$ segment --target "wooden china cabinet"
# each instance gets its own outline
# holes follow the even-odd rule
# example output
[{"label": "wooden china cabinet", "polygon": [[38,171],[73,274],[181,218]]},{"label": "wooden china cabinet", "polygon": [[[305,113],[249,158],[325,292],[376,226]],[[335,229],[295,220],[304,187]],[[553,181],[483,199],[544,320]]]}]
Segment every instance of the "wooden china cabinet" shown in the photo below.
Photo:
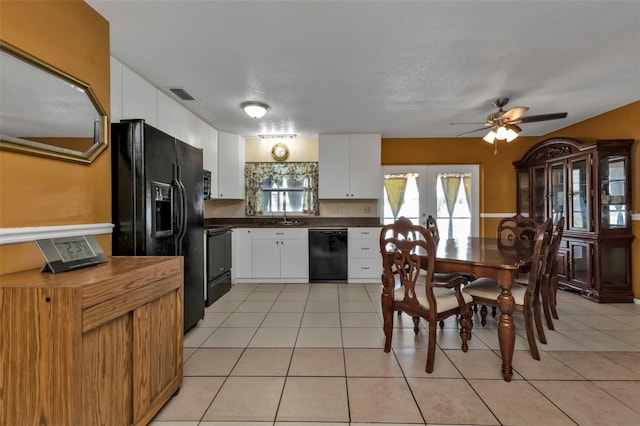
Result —
[{"label": "wooden china cabinet", "polygon": [[579,291],[584,297],[599,302],[632,302],[633,298],[631,278],[631,245],[634,237],[631,228],[632,191],[630,153],[634,140],[599,140],[589,146],[574,138],[555,138],[542,141],[527,151],[521,160],[514,162],[517,175],[517,210],[519,214],[534,218],[540,225],[547,217],[552,217],[555,225],[560,217],[565,217],[565,228],[557,259],[558,283],[562,287]]}]

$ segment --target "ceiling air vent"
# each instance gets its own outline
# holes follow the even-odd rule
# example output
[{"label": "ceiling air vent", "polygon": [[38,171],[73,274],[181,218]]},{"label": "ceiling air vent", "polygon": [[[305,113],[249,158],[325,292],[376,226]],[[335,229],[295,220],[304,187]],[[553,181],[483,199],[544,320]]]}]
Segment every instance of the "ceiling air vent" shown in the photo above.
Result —
[{"label": "ceiling air vent", "polygon": [[185,101],[194,101],[195,99],[187,92],[183,89],[179,88],[170,88],[171,93],[172,92],[181,99]]}]

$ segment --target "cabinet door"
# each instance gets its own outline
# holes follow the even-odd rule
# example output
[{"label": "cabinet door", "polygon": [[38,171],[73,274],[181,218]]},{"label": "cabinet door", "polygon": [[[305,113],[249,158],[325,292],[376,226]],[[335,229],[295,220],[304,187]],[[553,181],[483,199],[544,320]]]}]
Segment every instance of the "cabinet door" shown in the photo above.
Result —
[{"label": "cabinet door", "polygon": [[129,312],[83,334],[82,339],[82,362],[81,366],[82,370],[82,425],[129,425],[134,423],[132,400],[133,385],[132,356],[132,316]]},{"label": "cabinet door", "polygon": [[605,231],[616,229],[621,230],[626,230],[630,225],[628,218],[630,205],[627,194],[629,190],[628,181],[630,174],[627,157],[622,155],[609,155],[600,158],[599,172],[600,180],[599,184],[600,190],[600,209],[599,216],[600,230]]},{"label": "cabinet door", "polygon": [[118,123],[123,117],[122,103],[123,99],[122,74],[123,66],[121,62],[111,56],[110,59],[110,84],[111,110],[110,121],[113,123]]},{"label": "cabinet door", "polygon": [[158,398],[168,398],[176,383],[182,381],[182,340],[183,328],[182,324],[181,295],[180,290],[174,290],[140,307],[133,311],[133,413],[134,423],[143,420],[149,421],[153,415],[149,411],[157,402]]},{"label": "cabinet door", "polygon": [[534,167],[532,171],[533,175],[533,192],[532,190],[533,219],[540,224],[544,223],[547,217],[547,207],[546,198],[547,194],[546,175],[546,166]]},{"label": "cabinet door", "polygon": [[553,219],[553,225],[557,224],[560,219],[565,216],[566,206],[566,196],[565,173],[565,162],[555,163],[550,165],[549,170],[549,185],[550,215]]},{"label": "cabinet door", "polygon": [[592,244],[574,241],[569,241],[569,248],[570,261],[569,270],[569,282],[573,285],[586,289],[592,289]]},{"label": "cabinet door", "polygon": [[281,255],[280,251],[281,243],[280,239],[253,239],[252,244],[252,256],[253,262],[252,275],[256,278],[280,278],[281,274]]},{"label": "cabinet door", "polygon": [[212,192],[212,198],[227,199],[243,199],[245,194],[244,173],[244,140],[238,135],[225,132],[218,132],[218,192],[216,198]]},{"label": "cabinet door", "polygon": [[232,234],[234,255],[232,257],[232,273],[234,281],[237,279],[251,278],[253,277],[252,266],[252,230],[245,228],[236,228]]},{"label": "cabinet door", "polygon": [[569,160],[568,164],[569,176],[568,182],[570,214],[568,220],[569,229],[583,231],[587,231],[591,230],[591,213],[590,156],[585,156],[575,159]]},{"label": "cabinet door", "polygon": [[518,170],[517,175],[517,213],[527,217],[531,216],[531,202],[530,179],[530,172],[528,168],[523,170]]},{"label": "cabinet door", "polygon": [[319,137],[319,198],[332,199],[342,199],[349,198],[349,135],[341,134],[321,134]]},{"label": "cabinet door", "polygon": [[147,124],[157,128],[157,89],[152,85],[137,74],[125,66],[122,66],[122,97],[123,109],[122,114],[124,119],[144,119]]},{"label": "cabinet door", "polygon": [[180,105],[164,93],[157,91],[158,129],[175,138],[179,138],[180,132]]},{"label": "cabinet door", "polygon": [[381,154],[381,139],[379,134],[354,134],[350,135],[349,154],[349,194],[350,198],[368,199],[376,199],[380,198],[382,191]]},{"label": "cabinet door", "polygon": [[308,239],[288,239],[280,241],[280,252],[281,256],[280,271],[280,277],[285,278],[308,278],[309,274],[308,253]]}]

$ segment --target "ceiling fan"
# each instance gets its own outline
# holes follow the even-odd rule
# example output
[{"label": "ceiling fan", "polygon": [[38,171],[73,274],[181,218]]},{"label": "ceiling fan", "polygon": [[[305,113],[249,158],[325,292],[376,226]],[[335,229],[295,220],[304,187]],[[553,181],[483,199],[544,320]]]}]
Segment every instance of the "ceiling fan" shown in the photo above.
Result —
[{"label": "ceiling fan", "polygon": [[503,107],[509,102],[509,97],[495,99],[492,104],[499,109],[496,112],[489,114],[485,123],[451,123],[452,125],[465,124],[484,124],[484,127],[458,134],[457,136],[462,136],[491,128],[490,132],[482,139],[492,144],[497,140],[506,140],[508,143],[515,139],[522,130],[517,124],[560,119],[567,117],[567,112],[545,114],[529,116],[522,116],[528,111],[529,107],[514,107],[504,112]]}]

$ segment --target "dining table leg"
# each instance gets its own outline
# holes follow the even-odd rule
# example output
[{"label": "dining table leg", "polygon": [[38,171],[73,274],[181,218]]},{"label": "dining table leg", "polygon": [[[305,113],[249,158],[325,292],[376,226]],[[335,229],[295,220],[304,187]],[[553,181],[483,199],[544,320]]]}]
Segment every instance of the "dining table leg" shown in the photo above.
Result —
[{"label": "dining table leg", "polygon": [[501,291],[497,300],[501,313],[498,323],[498,335],[502,361],[502,371],[504,380],[508,382],[511,381],[513,374],[512,364],[515,342],[515,327],[512,316],[515,302],[510,290],[510,286],[505,286],[501,284]]}]

